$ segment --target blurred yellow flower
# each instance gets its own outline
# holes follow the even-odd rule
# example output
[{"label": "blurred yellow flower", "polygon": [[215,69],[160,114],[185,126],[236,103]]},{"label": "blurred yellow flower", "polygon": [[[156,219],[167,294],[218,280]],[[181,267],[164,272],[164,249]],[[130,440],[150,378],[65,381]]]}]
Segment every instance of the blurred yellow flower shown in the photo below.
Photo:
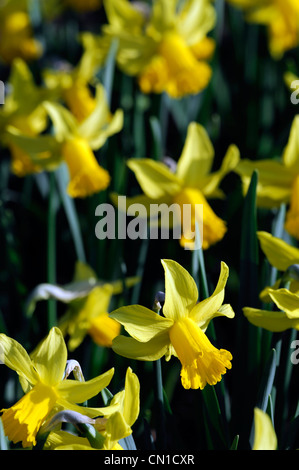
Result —
[{"label": "blurred yellow flower", "polygon": [[96,106],[92,113],[82,122],[78,122],[71,112],[62,105],[54,102],[44,102],[43,105],[51,119],[54,127],[54,135],[43,135],[32,138],[22,134],[19,130],[11,126],[7,130],[7,140],[17,145],[27,153],[34,164],[42,170],[51,171],[64,161],[67,165],[70,179],[67,190],[69,195],[74,198],[78,197],[83,198],[96,193],[107,188],[110,183],[110,176],[107,170],[100,166],[93,151],[101,148],[109,137],[122,129],[123,123],[123,112],[119,109],[111,116],[107,103],[104,87],[99,84],[96,90]]},{"label": "blurred yellow flower", "polygon": [[[202,248],[206,249],[221,240],[227,231],[225,222],[216,215],[207,201],[207,198],[223,198],[224,194],[219,186],[223,178],[234,169],[239,160],[239,151],[234,145],[230,146],[224,158],[220,170],[211,172],[214,156],[214,149],[207,133],[201,125],[191,122],[188,128],[185,144],[174,172],[164,163],[147,158],[143,159],[129,159],[127,163],[129,168],[133,171],[145,195],[130,198],[126,198],[126,209],[119,206],[119,210],[129,210],[131,204],[140,203],[148,208],[154,204],[167,204],[169,208],[173,203],[181,209],[178,218],[178,223],[183,225],[183,206],[187,205],[191,208],[189,229],[191,233],[183,233],[180,242],[182,246],[193,249],[194,245],[194,237],[196,221],[202,229]],[[195,208],[196,204],[203,206],[203,217]],[[119,201],[113,193],[111,198],[115,204]],[[176,225],[177,220],[173,220]]]},{"label": "blurred yellow flower", "polygon": [[18,57],[28,61],[39,58],[42,53],[42,46],[34,37],[29,15],[27,2],[22,0],[8,0],[0,5],[0,29],[1,33],[0,50],[0,59],[6,63],[10,64],[14,59]]},{"label": "blurred yellow flower", "polygon": [[278,207],[283,203],[289,203],[289,208],[286,216],[285,227],[286,231],[294,237],[299,239],[299,148],[298,144],[299,120],[299,115],[296,115],[293,121],[287,145],[284,149],[281,160],[273,159],[269,159],[257,161],[245,160],[241,160],[234,170],[241,176],[245,192],[247,191],[252,173],[256,169],[258,170],[257,203],[259,207],[269,208]]},{"label": "blurred yellow flower", "polygon": [[271,419],[268,414],[258,408],[254,408],[254,431],[255,429],[254,438],[254,442],[251,450],[277,450],[277,438]]},{"label": "blurred yellow flower", "polygon": [[82,42],[86,47],[98,50],[99,59],[103,60],[113,40],[118,40],[118,48],[116,58],[118,66],[126,74],[137,77],[141,90],[145,93],[158,93],[167,92],[171,97],[176,98],[191,94],[196,94],[204,89],[208,85],[213,71],[206,61],[213,55],[215,45],[213,40],[206,35],[213,29],[216,19],[214,7],[209,0],[189,0],[179,7],[177,0],[157,0],[151,9],[147,4],[141,2],[131,3],[127,0],[104,0],[104,5],[109,24],[102,26],[102,36],[97,37],[87,32],[87,40]]},{"label": "blurred yellow flower", "polygon": [[112,312],[110,316],[120,322],[131,337],[119,336],[113,340],[112,348],[116,353],[129,358],[146,361],[155,361],[166,355],[167,362],[173,354],[178,357],[181,363],[181,381],[184,388],[189,389],[203,389],[208,384],[213,385],[220,381],[222,376],[231,366],[232,355],[229,351],[222,349],[218,350],[209,340],[205,333],[210,321],[215,317],[219,316],[234,317],[234,312],[229,304],[223,305],[224,292],[229,270],[225,263],[221,262],[221,271],[218,283],[214,292],[210,297],[198,303],[198,291],[195,281],[185,269],[173,260],[162,260],[165,276],[165,300],[162,316],[153,311],[139,305],[124,306]]},{"label": "blurred yellow flower", "polygon": [[226,0],[230,3],[245,10],[246,14],[246,19],[251,22],[265,25],[267,27],[269,44],[269,49],[273,57],[277,59],[281,58],[285,52],[298,46],[299,42],[299,3],[295,0]]},{"label": "blurred yellow flower", "polygon": [[273,332],[279,332],[294,328],[294,329],[299,330],[299,274],[298,270],[299,254],[299,250],[295,247],[293,247],[284,241],[266,232],[257,232],[261,247],[271,265],[275,267],[278,271],[282,273],[273,286],[266,286],[260,294],[261,300],[266,303],[273,302],[277,308],[276,312],[248,307],[243,307],[243,312],[249,322],[256,326],[261,327]]},{"label": "blurred yellow flower", "polygon": [[32,74],[27,64],[23,59],[17,58],[11,63],[11,72],[8,81],[8,91],[3,105],[0,109],[0,134],[3,146],[9,149],[11,156],[11,169],[13,173],[20,177],[40,171],[40,167],[32,162],[28,154],[20,147],[9,139],[7,133],[7,129],[11,126],[17,129],[24,134],[32,137],[36,136],[45,130],[48,121],[47,117],[47,113],[42,104],[45,99],[51,99],[55,97],[55,92],[36,85]]},{"label": "blurred yellow flower", "polygon": [[[124,390],[117,393],[113,396],[108,407],[101,410],[107,413],[104,418],[99,418],[95,419],[93,425],[100,434],[103,439],[98,450],[123,450],[118,441],[132,435],[132,427],[138,417],[140,408],[140,385],[137,375],[133,373],[132,369],[128,368],[126,374]],[[49,434],[43,450],[95,450],[86,437],[82,437],[71,434],[65,431],[54,431]]]},{"label": "blurred yellow flower", "polygon": [[30,447],[36,445],[36,435],[44,422],[51,414],[64,409],[73,410],[91,417],[98,416],[99,410],[77,405],[96,395],[109,384],[114,373],[114,368],[93,379],[83,383],[75,380],[63,379],[67,360],[67,351],[61,331],[57,328],[52,328],[47,336],[34,351],[30,357],[26,351],[18,342],[4,334],[0,334],[0,349],[2,362],[19,375],[21,385],[25,394],[18,402],[8,409],[1,409],[1,417],[5,433],[13,443],[22,442],[22,447]]}]

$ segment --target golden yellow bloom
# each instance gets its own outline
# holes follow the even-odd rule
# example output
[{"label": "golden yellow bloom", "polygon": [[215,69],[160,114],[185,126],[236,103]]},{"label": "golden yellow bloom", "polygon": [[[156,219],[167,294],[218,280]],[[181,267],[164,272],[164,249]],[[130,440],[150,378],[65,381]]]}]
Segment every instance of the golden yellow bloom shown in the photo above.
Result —
[{"label": "golden yellow bloom", "polygon": [[33,164],[44,170],[52,171],[63,162],[67,164],[70,179],[67,189],[69,195],[74,198],[78,197],[83,198],[89,196],[105,189],[109,186],[110,178],[109,172],[99,164],[94,154],[94,150],[101,148],[109,137],[121,130],[123,123],[123,114],[121,109],[117,110],[112,116],[108,108],[104,89],[102,85],[97,85],[96,108],[82,122],[78,122],[72,113],[62,105],[52,102],[44,102],[43,107],[53,121],[54,129],[54,135],[42,135],[31,138],[23,134],[16,128],[10,126],[7,132],[7,139],[25,151],[30,157]]},{"label": "golden yellow bloom", "polygon": [[[207,133],[201,125],[193,122],[188,127],[187,135],[183,149],[174,172],[164,162],[155,161],[149,158],[140,159],[134,158],[127,160],[128,167],[134,172],[144,194],[130,198],[126,198],[126,207],[119,206],[119,210],[127,210],[130,214],[130,206],[140,203],[146,207],[149,213],[152,207],[166,204],[169,209],[174,203],[176,209],[174,215],[173,226],[180,226],[184,229],[180,241],[181,245],[188,249],[194,249],[196,221],[201,229],[202,245],[203,249],[207,249],[222,239],[227,230],[225,222],[215,214],[207,199],[212,198],[225,198],[224,194],[219,187],[222,180],[237,164],[239,160],[239,151],[234,145],[230,145],[219,170],[211,172],[214,156],[214,149]],[[188,223],[184,224],[184,206],[189,208]],[[119,201],[114,193],[111,198],[116,205]],[[202,205],[203,211],[197,210],[196,205]],[[163,219],[160,225],[163,226]]]},{"label": "golden yellow bloom", "polygon": [[299,42],[299,3],[295,0],[226,0],[230,3],[245,10],[247,20],[251,22],[265,25],[267,27],[269,40],[269,48],[273,57],[279,59],[285,52],[298,46]]},{"label": "golden yellow bloom", "polygon": [[26,6],[23,2],[10,0],[0,7],[0,29],[1,33],[0,50],[0,58],[5,62],[9,64],[17,57],[22,58],[27,61],[38,58],[42,52],[42,48],[40,43],[34,39],[29,15]]},{"label": "golden yellow bloom", "polygon": [[256,161],[246,160],[241,160],[234,170],[241,176],[245,193],[249,185],[250,180],[253,170],[257,169],[259,175],[257,189],[257,203],[259,207],[269,208],[278,207],[283,203],[290,205],[286,217],[285,229],[293,236],[298,239],[299,235],[299,206],[298,202],[299,190],[299,148],[297,143],[299,128],[299,118],[298,114],[293,121],[288,141],[283,151],[281,160],[273,159],[269,159]]},{"label": "golden yellow bloom", "polygon": [[112,347],[115,352],[123,356],[134,359],[148,361],[156,360],[165,355],[167,362],[173,354],[181,361],[181,381],[184,388],[203,389],[207,384],[215,385],[231,366],[232,354],[228,351],[223,349],[219,350],[211,344],[205,333],[210,321],[217,316],[234,317],[234,313],[230,305],[222,305],[224,297],[224,291],[228,275],[228,268],[225,263],[221,263],[221,271],[218,283],[214,292],[210,297],[198,303],[198,292],[195,281],[185,269],[177,263],[171,260],[162,260],[165,276],[165,302],[163,308],[163,316],[139,305],[134,305],[120,308],[111,313],[110,316],[120,322],[131,337],[121,336],[116,337],[113,341]]},{"label": "golden yellow bloom", "polygon": [[70,182],[67,190],[69,195],[74,198],[79,197],[85,197],[98,192],[107,188],[110,182],[110,175],[105,169],[99,166],[94,154],[86,140],[79,137],[75,137],[68,140],[63,144],[61,152],[65,161],[68,166],[70,177]]},{"label": "golden yellow bloom", "polygon": [[21,385],[25,394],[12,408],[0,410],[5,433],[13,443],[22,442],[22,447],[28,447],[36,445],[36,436],[41,426],[50,413],[66,409],[80,412],[92,417],[99,416],[99,409],[85,407],[83,408],[75,403],[82,403],[94,396],[109,384],[114,372],[113,369],[93,379],[83,383],[78,381],[63,379],[67,360],[67,352],[61,331],[54,327],[30,356],[22,346],[16,341],[3,334],[0,335],[0,342],[1,360],[10,368],[18,373]]},{"label": "golden yellow bloom", "polygon": [[[173,98],[179,98],[186,95],[198,93],[206,87],[211,79],[212,71],[207,62],[212,56],[214,49],[214,42],[211,38],[207,38],[207,34],[212,30],[215,24],[215,11],[210,1],[188,0],[184,5],[179,7],[177,0],[157,0],[152,8],[131,3],[127,0],[106,0],[104,4],[109,24],[104,25],[102,36],[85,35],[89,40],[83,42],[87,50],[108,51],[112,40],[118,40],[118,46],[116,60],[118,65],[123,72],[132,76],[136,76],[141,89],[145,93],[161,93],[165,91]],[[98,52],[99,60],[104,60],[105,54]]]},{"label": "golden yellow bloom", "polygon": [[273,424],[269,415],[258,408],[254,408],[254,442],[251,450],[277,450],[277,437],[274,429]]}]

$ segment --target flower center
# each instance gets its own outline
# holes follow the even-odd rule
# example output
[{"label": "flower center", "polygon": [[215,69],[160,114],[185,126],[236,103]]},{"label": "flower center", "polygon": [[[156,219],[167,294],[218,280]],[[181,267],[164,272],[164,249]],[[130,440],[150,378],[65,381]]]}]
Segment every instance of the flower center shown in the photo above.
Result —
[{"label": "flower center", "polygon": [[213,385],[220,381],[222,375],[226,373],[226,369],[230,369],[232,356],[229,351],[222,349],[219,350],[213,346],[205,334],[191,318],[184,318],[173,325],[169,332],[170,340],[175,350],[182,365],[181,374],[181,378],[182,384],[185,389],[203,389],[207,383]]},{"label": "flower center", "polygon": [[299,175],[297,175],[294,180],[292,188],[291,198],[290,203],[290,207],[286,215],[286,220],[285,227],[286,231],[297,239],[299,239]]},{"label": "flower center", "polygon": [[38,383],[14,405],[10,408],[5,410],[1,410],[3,413],[1,417],[3,424],[5,433],[12,442],[16,443],[21,441],[23,446],[26,447],[36,445],[36,435],[41,425],[53,407],[57,399],[56,391],[53,388],[41,383]]}]

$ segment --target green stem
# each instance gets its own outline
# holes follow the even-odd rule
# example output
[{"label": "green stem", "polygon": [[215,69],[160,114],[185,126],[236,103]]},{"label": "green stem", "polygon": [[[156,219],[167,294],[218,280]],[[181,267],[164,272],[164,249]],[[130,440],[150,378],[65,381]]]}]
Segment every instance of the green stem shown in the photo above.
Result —
[{"label": "green stem", "polygon": [[156,443],[157,450],[166,450],[166,443],[165,420],[164,402],[163,391],[163,382],[162,375],[161,360],[159,359],[153,362],[153,364],[155,375],[155,390],[156,412],[156,430],[157,434]]},{"label": "green stem", "polygon": [[[55,198],[56,194],[55,189],[55,175],[53,171],[49,175],[50,188],[49,191],[48,215],[47,226],[48,230],[47,251],[47,275],[48,283],[55,284],[56,280],[56,209]],[[53,298],[48,301],[48,327],[49,329],[56,325],[57,314],[56,309],[56,302]]]}]

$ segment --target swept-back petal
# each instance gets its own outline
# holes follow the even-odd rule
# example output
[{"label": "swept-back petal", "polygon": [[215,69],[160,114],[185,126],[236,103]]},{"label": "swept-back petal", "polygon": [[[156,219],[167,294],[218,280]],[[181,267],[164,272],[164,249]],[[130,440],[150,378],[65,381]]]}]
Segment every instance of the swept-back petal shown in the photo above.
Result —
[{"label": "swept-back petal", "polygon": [[269,295],[271,299],[276,305],[280,309],[285,312],[288,318],[293,319],[297,319],[299,322],[299,296],[295,293],[290,292],[288,289],[282,288],[283,289],[273,290],[269,291]]},{"label": "swept-back petal", "polygon": [[153,160],[149,158],[145,158],[143,159],[129,159],[127,163],[129,168],[134,172],[140,186],[145,194],[149,197],[154,199],[169,195],[172,195],[176,193],[180,190],[181,185],[177,177],[169,170],[165,164]]},{"label": "swept-back petal", "polygon": [[67,360],[67,350],[62,333],[59,328],[53,327],[50,331],[48,335],[36,348],[31,355],[32,361],[43,383],[50,386],[55,386],[62,380]]},{"label": "swept-back petal", "polygon": [[82,403],[90,399],[98,394],[103,389],[108,386],[114,374],[114,368],[111,369],[97,377],[88,381],[82,382],[77,381],[68,379],[61,382],[60,383],[57,388],[57,392],[61,398],[70,402],[71,403]]},{"label": "swept-back petal", "polygon": [[165,302],[163,308],[164,315],[169,319],[177,321],[189,315],[196,303],[198,298],[198,290],[195,282],[191,275],[183,267],[173,260],[167,260],[161,260],[165,274]]},{"label": "swept-back petal", "polygon": [[294,119],[291,128],[288,141],[283,153],[283,161],[286,167],[290,167],[294,169],[294,171],[299,171],[299,140],[298,136],[299,128],[299,114]]},{"label": "swept-back petal", "polygon": [[267,207],[278,206],[283,202],[287,202],[289,200],[291,193],[294,175],[293,171],[283,165],[280,161],[272,160],[253,161],[244,159],[240,161],[234,171],[241,176],[244,186],[244,192],[246,192],[249,185],[252,174],[255,169],[258,170],[259,178],[257,192],[258,202],[259,206]]},{"label": "swept-back petal", "polygon": [[176,175],[183,181],[185,186],[198,187],[199,185],[199,180],[209,173],[212,167],[214,156],[214,149],[207,132],[200,124],[193,122],[189,124],[186,138],[182,153],[178,162]]},{"label": "swept-back petal", "polygon": [[139,405],[140,385],[137,375],[133,373],[132,369],[128,367],[125,382],[125,392],[123,406],[123,415],[125,420],[131,427],[137,419],[139,414],[139,409],[140,409]]},{"label": "swept-back petal", "polygon": [[230,306],[225,306],[227,307],[222,306],[224,298],[225,292],[225,288],[229,274],[229,269],[225,262],[221,262],[221,268],[219,277],[217,285],[212,295],[206,299],[203,300],[197,304],[195,306],[190,314],[190,318],[192,318],[204,332],[206,330],[210,321],[215,317],[220,315],[224,315],[230,318],[234,316],[232,310]]},{"label": "swept-back petal", "polygon": [[272,332],[281,332],[291,328],[299,329],[299,319],[291,319],[287,317],[286,313],[282,312],[274,311],[269,311],[247,307],[243,307],[243,312],[248,321],[255,326],[263,328]]},{"label": "swept-back petal", "polygon": [[254,431],[255,429],[254,440],[252,450],[277,450],[277,438],[270,416],[261,410],[255,407],[254,412]]},{"label": "swept-back petal", "polygon": [[189,45],[200,41],[214,26],[216,21],[216,14],[215,9],[211,3],[205,0],[200,2],[196,0],[191,0],[185,3],[184,7],[179,14],[177,21],[178,29]]},{"label": "swept-back petal", "polygon": [[257,234],[262,250],[266,256],[270,264],[279,270],[284,271],[293,264],[299,264],[299,249],[288,244],[287,242],[264,231],[258,231]]},{"label": "swept-back petal", "polygon": [[123,336],[119,336],[114,339],[112,344],[112,348],[114,352],[122,356],[132,359],[140,360],[145,361],[152,361],[160,359],[163,356],[167,354],[169,347],[170,342],[169,337],[167,331],[166,333],[157,335],[150,340],[144,343],[137,341],[133,338]]},{"label": "swept-back petal", "polygon": [[16,372],[22,378],[26,379],[33,385],[38,381],[38,377],[32,365],[31,359],[25,349],[15,340],[9,337],[4,334],[0,334],[0,364],[3,363],[8,367]]},{"label": "swept-back petal", "polygon": [[109,316],[117,321],[124,326],[125,330],[136,340],[142,342],[147,342],[149,341],[158,334],[169,329],[172,325],[173,321],[167,318],[162,317],[153,311],[145,307],[138,305],[130,305],[132,306],[121,307],[110,314]]}]

